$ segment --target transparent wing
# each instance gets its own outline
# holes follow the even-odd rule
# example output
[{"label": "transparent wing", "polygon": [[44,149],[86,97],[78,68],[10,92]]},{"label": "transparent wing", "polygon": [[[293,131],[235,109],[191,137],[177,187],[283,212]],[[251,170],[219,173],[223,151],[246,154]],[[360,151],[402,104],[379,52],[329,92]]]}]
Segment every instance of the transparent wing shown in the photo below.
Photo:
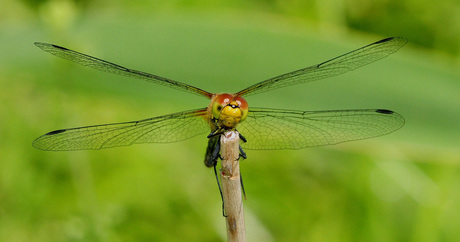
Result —
[{"label": "transparent wing", "polygon": [[120,66],[116,64],[106,61],[81,53],[59,46],[45,43],[35,42],[36,46],[49,53],[64,59],[66,59],[91,68],[102,71],[115,74],[131,77],[137,78],[145,80],[161,85],[195,94],[209,98],[211,98],[212,94],[196,87],[169,79],[155,75],[135,70]]},{"label": "transparent wing", "polygon": [[247,143],[241,143],[242,147],[246,149],[258,149],[262,150],[275,149],[298,149],[310,147],[334,144],[350,141],[370,138],[388,134],[400,128],[404,125],[404,118],[400,115],[392,111],[381,109],[351,110],[325,111],[301,111],[259,108],[252,108],[249,112],[247,119],[237,127],[238,131],[247,139]]},{"label": "transparent wing", "polygon": [[260,93],[279,88],[322,79],[339,75],[363,66],[386,57],[399,49],[406,44],[407,39],[402,37],[394,37],[390,38],[387,38],[353,51],[322,63],[272,78],[253,85],[235,94],[242,96],[247,96]]},{"label": "transparent wing", "polygon": [[54,151],[87,150],[116,147],[144,143],[164,143],[181,141],[210,131],[210,127],[206,120],[206,109],[199,109],[176,113],[138,121],[100,125],[58,130],[50,132],[40,137],[33,141],[33,146],[38,149]]}]

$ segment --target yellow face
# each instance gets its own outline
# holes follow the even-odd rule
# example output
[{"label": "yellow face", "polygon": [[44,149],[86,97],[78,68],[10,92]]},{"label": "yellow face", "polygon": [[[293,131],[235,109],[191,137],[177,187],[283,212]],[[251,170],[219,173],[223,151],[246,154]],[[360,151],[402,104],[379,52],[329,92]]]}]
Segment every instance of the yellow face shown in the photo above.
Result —
[{"label": "yellow face", "polygon": [[214,98],[212,105],[212,111],[213,117],[219,120],[221,125],[225,127],[222,128],[232,129],[235,128],[237,124],[245,120],[248,114],[248,106],[246,100],[240,97],[229,94],[221,94]]}]

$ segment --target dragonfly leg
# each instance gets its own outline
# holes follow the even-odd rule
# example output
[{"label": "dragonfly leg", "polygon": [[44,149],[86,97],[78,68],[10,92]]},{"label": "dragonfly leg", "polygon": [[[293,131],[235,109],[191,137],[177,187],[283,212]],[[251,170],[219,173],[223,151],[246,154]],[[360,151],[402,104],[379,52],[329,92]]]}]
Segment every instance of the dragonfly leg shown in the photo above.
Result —
[{"label": "dragonfly leg", "polygon": [[[243,195],[245,200],[247,200],[247,199],[244,187],[243,182],[241,171],[240,172],[240,181],[242,189]],[[242,145],[239,145],[239,149],[240,153],[239,155],[240,157],[238,158],[244,157],[242,158],[247,159],[247,156],[245,152],[241,146]],[[246,138],[242,135],[239,132],[239,136],[240,138],[243,142],[247,142]]]},{"label": "dragonfly leg", "polygon": [[246,138],[240,133],[238,131],[239,137],[245,144],[247,142]]},{"label": "dragonfly leg", "polygon": [[240,171],[240,181],[241,185],[244,198],[244,200],[248,200],[247,199],[243,183],[242,175]]},{"label": "dragonfly leg", "polygon": [[[243,149],[242,149],[241,145],[239,145],[240,157],[240,158],[243,157],[245,159],[247,159],[247,156]],[[240,133],[238,132],[240,140],[241,140],[245,143],[247,142],[246,138]]]},{"label": "dragonfly leg", "polygon": [[242,158],[247,159],[247,156],[245,152],[241,146],[240,144],[239,147],[239,152],[240,150],[239,158],[244,157]]},{"label": "dragonfly leg", "polygon": [[215,175],[219,190],[222,202],[222,211],[223,217],[227,217],[226,213],[225,215],[224,202],[223,195],[220,184],[218,174],[217,176],[217,172],[216,168],[217,162],[216,162],[213,167],[214,167],[214,171]]},{"label": "dragonfly leg", "polygon": [[207,137],[207,138],[211,138],[214,137],[218,135],[220,135],[224,133],[224,130],[222,129],[216,129],[216,130],[210,133]]}]

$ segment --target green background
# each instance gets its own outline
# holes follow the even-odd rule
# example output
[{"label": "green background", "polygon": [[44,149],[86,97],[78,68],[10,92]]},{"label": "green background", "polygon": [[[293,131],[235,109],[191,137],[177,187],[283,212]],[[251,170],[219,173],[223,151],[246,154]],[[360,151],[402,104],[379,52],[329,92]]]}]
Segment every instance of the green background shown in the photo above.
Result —
[{"label": "green background", "polygon": [[142,81],[95,71],[47,54],[33,45],[35,41],[57,44],[132,68],[152,73],[190,84],[212,92],[234,92],[265,79],[321,62],[389,36],[406,36],[410,41],[404,48],[387,58],[350,73],[325,80],[276,90],[246,98],[250,106],[308,110],[384,108],[396,111],[405,117],[407,123],[401,130],[383,137],[331,146],[292,151],[247,151],[248,157],[241,165],[248,200],[244,202],[248,241],[460,241],[460,58],[460,3],[454,0],[428,1],[361,1],[357,0],[297,1],[64,1],[25,1],[3,0],[0,9],[0,241],[226,241],[220,198],[212,169],[203,167],[206,136],[171,144],[148,144],[95,151],[47,152],[34,149],[30,143],[38,136],[57,129],[135,120],[207,106],[206,99]]}]

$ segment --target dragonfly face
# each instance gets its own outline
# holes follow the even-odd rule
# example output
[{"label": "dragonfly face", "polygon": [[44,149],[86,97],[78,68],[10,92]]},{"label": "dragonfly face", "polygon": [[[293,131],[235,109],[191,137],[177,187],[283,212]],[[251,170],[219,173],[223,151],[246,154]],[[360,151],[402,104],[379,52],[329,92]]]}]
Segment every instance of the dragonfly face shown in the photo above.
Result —
[{"label": "dragonfly face", "polygon": [[211,103],[208,109],[212,114],[212,120],[214,120],[211,125],[211,131],[215,131],[217,129],[221,129],[226,130],[235,129],[236,125],[245,120],[248,114],[248,105],[245,99],[241,97],[237,96],[233,94],[216,94],[212,99]]},{"label": "dragonfly face", "polygon": [[[144,143],[167,143],[180,141],[209,132],[211,127],[211,134],[221,130],[229,130],[237,128],[240,133],[246,137],[247,143],[241,144],[244,149],[296,149],[333,144],[375,137],[391,133],[404,125],[404,118],[395,112],[384,109],[363,109],[316,111],[299,111],[293,110],[249,107],[243,97],[293,85],[305,83],[339,75],[386,57],[404,46],[408,40],[399,36],[381,40],[324,62],[291,72],[257,83],[234,94],[214,94],[187,84],[144,72],[131,69],[56,45],[43,43],[35,43],[39,48],[56,56],[102,71],[140,79],[211,99],[208,107],[135,121],[56,130],[42,135],[33,142],[34,147],[43,150],[82,150],[108,148]],[[210,148],[215,147],[217,138],[214,136],[209,139],[205,165],[210,166],[215,165],[214,160],[210,160]]]}]

